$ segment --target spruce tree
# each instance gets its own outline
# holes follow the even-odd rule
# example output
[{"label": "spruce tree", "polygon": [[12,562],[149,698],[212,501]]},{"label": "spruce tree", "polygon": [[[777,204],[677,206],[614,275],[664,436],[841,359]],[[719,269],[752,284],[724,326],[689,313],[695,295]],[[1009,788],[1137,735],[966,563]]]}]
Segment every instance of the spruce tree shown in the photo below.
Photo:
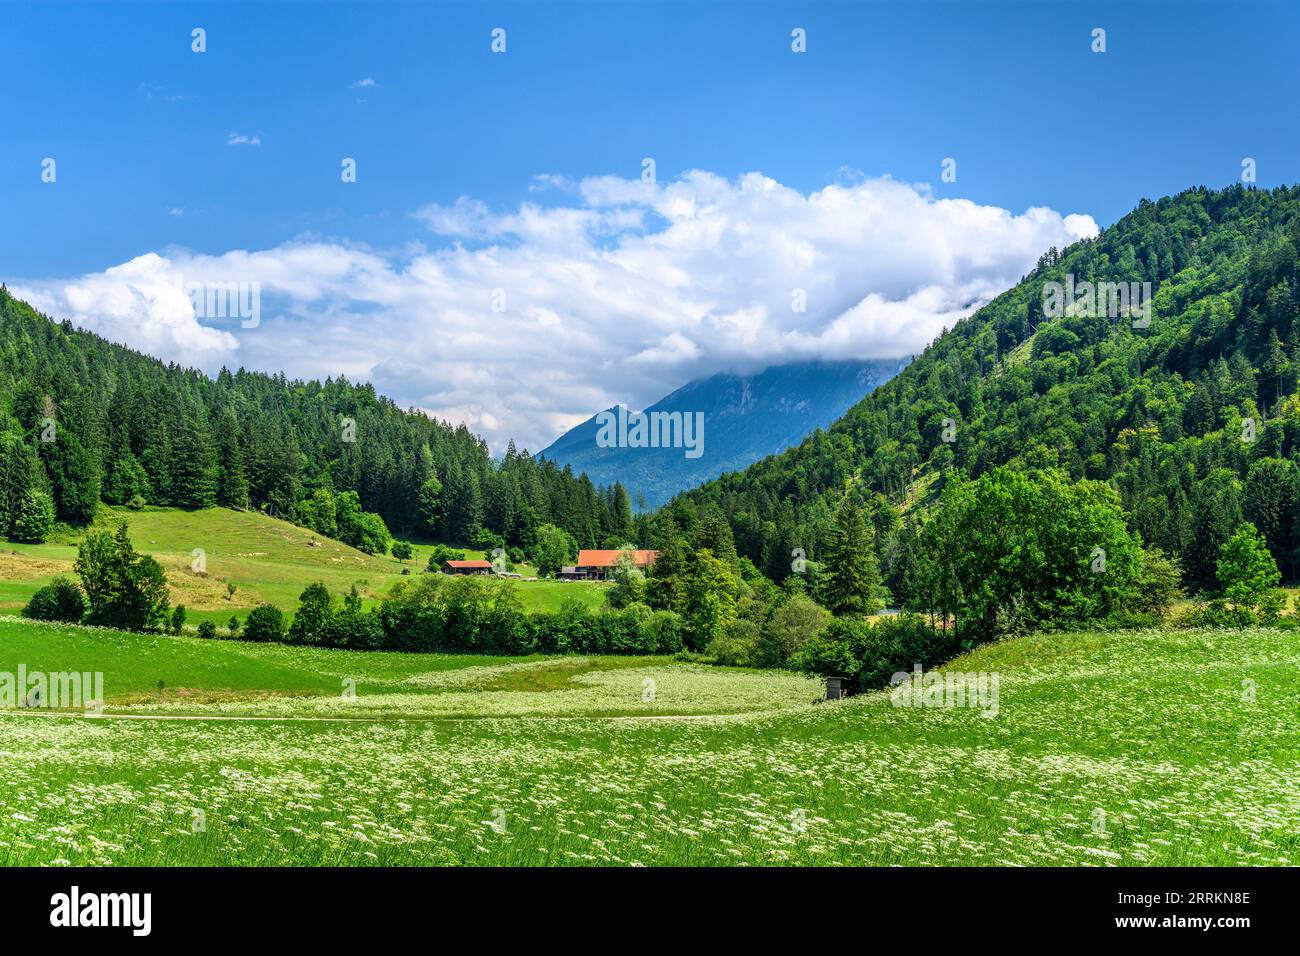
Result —
[{"label": "spruce tree", "polygon": [[856,614],[869,614],[879,609],[880,603],[877,594],[880,582],[880,574],[872,535],[860,509],[847,493],[840,502],[835,515],[830,547],[826,559],[826,574],[821,603],[835,615]]}]

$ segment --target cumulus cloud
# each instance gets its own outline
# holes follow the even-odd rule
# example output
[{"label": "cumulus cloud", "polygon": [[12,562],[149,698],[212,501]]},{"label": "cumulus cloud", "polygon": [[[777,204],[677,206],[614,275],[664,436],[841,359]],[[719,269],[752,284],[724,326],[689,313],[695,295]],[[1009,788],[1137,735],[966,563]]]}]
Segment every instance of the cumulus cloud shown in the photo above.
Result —
[{"label": "cumulus cloud", "polygon": [[[338,241],[299,241],[264,250],[204,257],[173,249],[74,280],[10,284],[44,310],[146,351],[213,370],[224,362],[312,377],[341,374],[369,380],[397,401],[472,427],[499,451],[512,436],[520,446],[539,450],[566,428],[617,401],[641,408],[694,377],[725,369],[754,370],[768,364],[815,358],[896,358],[916,353],[940,332],[1014,283],[1050,245],[1063,246],[1098,232],[1093,218],[1034,207],[1020,214],[959,199],[935,199],[927,190],[888,179],[849,178],[807,195],[755,172],[732,180],[696,170],[664,184],[599,176],[578,181],[539,175],[529,188],[560,200],[498,211],[473,198],[418,209],[413,218],[430,232],[430,244],[383,252]],[[259,283],[262,318],[255,329],[196,317],[180,289],[189,280]]]},{"label": "cumulus cloud", "polygon": [[227,141],[227,145],[246,145],[261,146],[261,141],[260,134],[248,135],[232,131],[228,136]]}]

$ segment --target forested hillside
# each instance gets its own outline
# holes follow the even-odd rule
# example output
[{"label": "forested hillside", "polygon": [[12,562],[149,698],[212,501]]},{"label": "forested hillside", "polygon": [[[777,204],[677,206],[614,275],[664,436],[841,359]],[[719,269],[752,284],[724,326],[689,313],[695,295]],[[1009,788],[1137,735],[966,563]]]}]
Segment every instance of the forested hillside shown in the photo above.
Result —
[{"label": "forested hillside", "polygon": [[[1181,560],[1187,587],[1212,587],[1221,546],[1243,518],[1258,526],[1285,577],[1295,580],[1300,539],[1300,395],[1300,326],[1295,322],[1300,292],[1300,187],[1285,187],[1269,192],[1236,186],[1219,191],[1199,188],[1140,206],[1096,238],[1045,253],[1032,275],[942,336],[897,377],[878,388],[831,427],[790,450],[680,496],[667,508],[683,527],[717,507],[730,521],[738,550],[780,581],[788,572],[792,548],[804,548],[812,559],[828,547],[832,513],[846,492],[871,509],[886,581],[902,599],[917,516],[957,468],[974,478],[1002,464],[1026,472],[1057,466],[1070,478],[1107,480],[1119,494],[1128,524],[1144,543]],[[1048,320],[1043,311],[1044,282],[1064,282],[1068,273],[1077,282],[1150,282],[1155,296],[1148,328],[1133,328],[1130,319],[1072,315]]]},{"label": "forested hillside", "polygon": [[90,522],[99,503],[171,505],[186,508],[220,505],[266,510],[346,540],[342,525],[351,522],[358,546],[375,549],[359,509],[377,513],[390,528],[445,540],[529,546],[538,524],[557,523],[585,547],[625,538],[631,523],[630,500],[622,488],[596,489],[589,480],[510,449],[501,463],[493,463],[483,442],[470,432],[400,408],[367,385],[353,385],[342,379],[305,382],[255,372],[222,370],[214,380],[199,371],[163,363],[41,315],[0,287],[0,534],[32,541],[55,518],[75,525]]}]

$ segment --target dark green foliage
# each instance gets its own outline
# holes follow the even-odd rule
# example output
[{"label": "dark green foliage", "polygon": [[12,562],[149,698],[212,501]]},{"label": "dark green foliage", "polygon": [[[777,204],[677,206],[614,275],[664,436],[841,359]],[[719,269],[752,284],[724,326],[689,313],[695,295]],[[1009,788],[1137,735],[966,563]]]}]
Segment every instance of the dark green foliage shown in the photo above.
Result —
[{"label": "dark green foliage", "polygon": [[391,552],[394,558],[402,562],[410,560],[413,555],[413,547],[409,542],[401,541],[394,541],[391,547]]},{"label": "dark green foliage", "polygon": [[204,620],[199,623],[197,627],[197,634],[199,638],[208,639],[215,639],[217,635],[217,628],[215,623],[210,620]]},{"label": "dark green foliage", "polygon": [[[868,490],[913,517],[932,505],[952,469],[976,478],[1001,465],[1023,472],[1057,466],[1072,481],[1088,478],[1112,483],[1130,531],[1180,563],[1190,588],[1213,590],[1219,550],[1244,517],[1255,519],[1284,575],[1295,576],[1297,537],[1289,466],[1267,465],[1249,480],[1251,466],[1266,459],[1295,463],[1300,457],[1300,328],[1295,321],[1300,295],[1300,188],[1264,191],[1237,186],[1218,191],[1199,188],[1140,206],[1097,237],[1045,255],[1027,279],[941,336],[895,378],[876,389],[828,430],[814,433],[799,446],[679,496],[667,509],[684,529],[715,508],[728,518],[738,550],[778,581],[785,579],[792,547],[823,564],[832,539],[832,515],[850,485],[861,503]],[[1077,281],[1151,282],[1154,295],[1150,325],[1144,329],[1107,316],[1047,319],[1042,312],[1044,282],[1063,282],[1068,273]],[[893,533],[877,525],[877,551],[895,598],[911,602],[915,570],[907,520]],[[943,419],[955,423],[945,442]]]},{"label": "dark green foliage", "polygon": [[185,627],[187,614],[184,605],[177,605],[172,612],[170,622],[170,630],[172,634],[177,635],[183,633]]},{"label": "dark green foliage", "polygon": [[338,539],[368,554],[386,554],[391,546],[392,538],[382,518],[378,514],[362,511],[358,493],[349,491],[337,495],[335,499],[335,515]]},{"label": "dark green foliage", "polygon": [[300,603],[288,632],[288,639],[291,643],[308,644],[325,644],[326,634],[335,611],[330,593],[324,584],[317,582],[305,589],[300,596]]},{"label": "dark green foliage", "polygon": [[[621,610],[589,611],[581,602],[569,601],[558,612],[526,612],[514,587],[475,576],[451,577],[425,576],[399,582],[375,610],[363,611],[356,591],[336,603],[321,584],[306,588],[287,638],[292,642],[313,643],[328,647],[415,652],[461,652],[502,654],[565,653],[604,654],[675,654],[684,648],[683,620],[671,611],[654,611],[640,603]],[[250,616],[245,636],[252,627],[260,633],[275,634],[274,627],[261,628],[259,607]]]},{"label": "dark green foliage", "polygon": [[840,618],[833,621],[817,634],[809,638],[795,655],[792,663],[796,669],[820,676],[842,675],[854,678],[859,690],[874,690],[888,686],[896,674],[909,672],[918,666],[924,669],[940,664],[954,656],[960,649],[954,634],[934,627],[921,617],[907,614],[883,619],[874,624],[863,618]]},{"label": "dark green foliage", "polygon": [[74,582],[66,578],[59,577],[47,585],[37,590],[22,612],[23,616],[36,620],[78,623],[84,617],[86,609],[85,597],[80,587]]},{"label": "dark green foliage", "polygon": [[88,604],[88,623],[128,630],[148,631],[163,629],[167,622],[169,602],[166,580],[161,566],[150,556],[138,554],[131,545],[125,524],[121,524],[115,533],[91,532],[82,540],[74,567],[81,580]]},{"label": "dark green foliage", "polygon": [[879,568],[873,540],[860,510],[851,497],[846,495],[837,509],[826,559],[826,575],[821,591],[821,603],[834,614],[869,614],[879,609],[881,604],[876,595],[880,585]]},{"label": "dark green foliage", "polygon": [[31,491],[20,504],[14,515],[10,535],[14,541],[33,543],[42,543],[48,539],[53,529],[55,521],[54,505],[49,495],[41,491]]},{"label": "dark green foliage", "polygon": [[1245,482],[1243,508],[1245,518],[1254,525],[1263,536],[1269,550],[1280,569],[1284,569],[1286,578],[1294,578],[1296,565],[1297,532],[1300,521],[1300,471],[1292,459],[1262,458],[1250,465]]},{"label": "dark green foliage", "polygon": [[1107,619],[1123,611],[1133,601],[1141,562],[1141,548],[1126,527],[1116,492],[1108,485],[1093,481],[1072,482],[1061,470],[1051,469],[1031,475],[1000,467],[971,482],[953,475],[921,534],[921,571],[912,607],[955,622],[957,634],[971,644],[1032,629],[1078,626]]},{"label": "dark green foliage", "polygon": [[249,612],[244,624],[242,634],[244,640],[255,642],[266,642],[283,641],[286,635],[283,614],[279,608],[270,604],[261,604]]},{"label": "dark green foliage", "polygon": [[[617,488],[597,489],[586,479],[510,447],[501,463],[493,463],[483,442],[468,431],[396,406],[369,387],[334,378],[321,382],[288,381],[284,376],[222,369],[216,378],[151,359],[63,323],[50,321],[0,289],[0,535],[10,534],[16,506],[33,490],[49,492],[59,520],[81,525],[90,521],[100,500],[200,508],[216,504],[238,508],[252,507],[305,525],[378,554],[388,550],[388,529],[467,543],[483,532],[508,545],[529,548],[539,524],[560,526],[585,547],[595,547],[608,532],[632,533],[627,494]],[[344,502],[344,520],[332,531],[333,514],[314,495],[356,495],[356,506]],[[342,441],[339,420],[355,420],[355,441]]]}]

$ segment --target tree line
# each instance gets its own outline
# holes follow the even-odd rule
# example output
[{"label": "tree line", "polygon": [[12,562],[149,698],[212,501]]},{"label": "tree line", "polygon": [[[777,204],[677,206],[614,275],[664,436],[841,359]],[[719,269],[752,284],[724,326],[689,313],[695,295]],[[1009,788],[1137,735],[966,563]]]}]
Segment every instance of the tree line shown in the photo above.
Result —
[{"label": "tree line", "polygon": [[586,548],[624,540],[632,530],[631,501],[624,487],[597,488],[586,478],[509,447],[501,461],[493,461],[485,444],[463,426],[454,427],[377,395],[372,386],[334,378],[319,382],[224,368],[215,376],[156,360],[41,315],[0,287],[0,535],[23,541],[44,541],[57,521],[80,527],[92,521],[101,503],[132,507],[158,505],[194,509],[217,505],[265,511],[373,552],[387,550],[393,533],[475,544],[530,547],[539,524],[558,525]]}]

